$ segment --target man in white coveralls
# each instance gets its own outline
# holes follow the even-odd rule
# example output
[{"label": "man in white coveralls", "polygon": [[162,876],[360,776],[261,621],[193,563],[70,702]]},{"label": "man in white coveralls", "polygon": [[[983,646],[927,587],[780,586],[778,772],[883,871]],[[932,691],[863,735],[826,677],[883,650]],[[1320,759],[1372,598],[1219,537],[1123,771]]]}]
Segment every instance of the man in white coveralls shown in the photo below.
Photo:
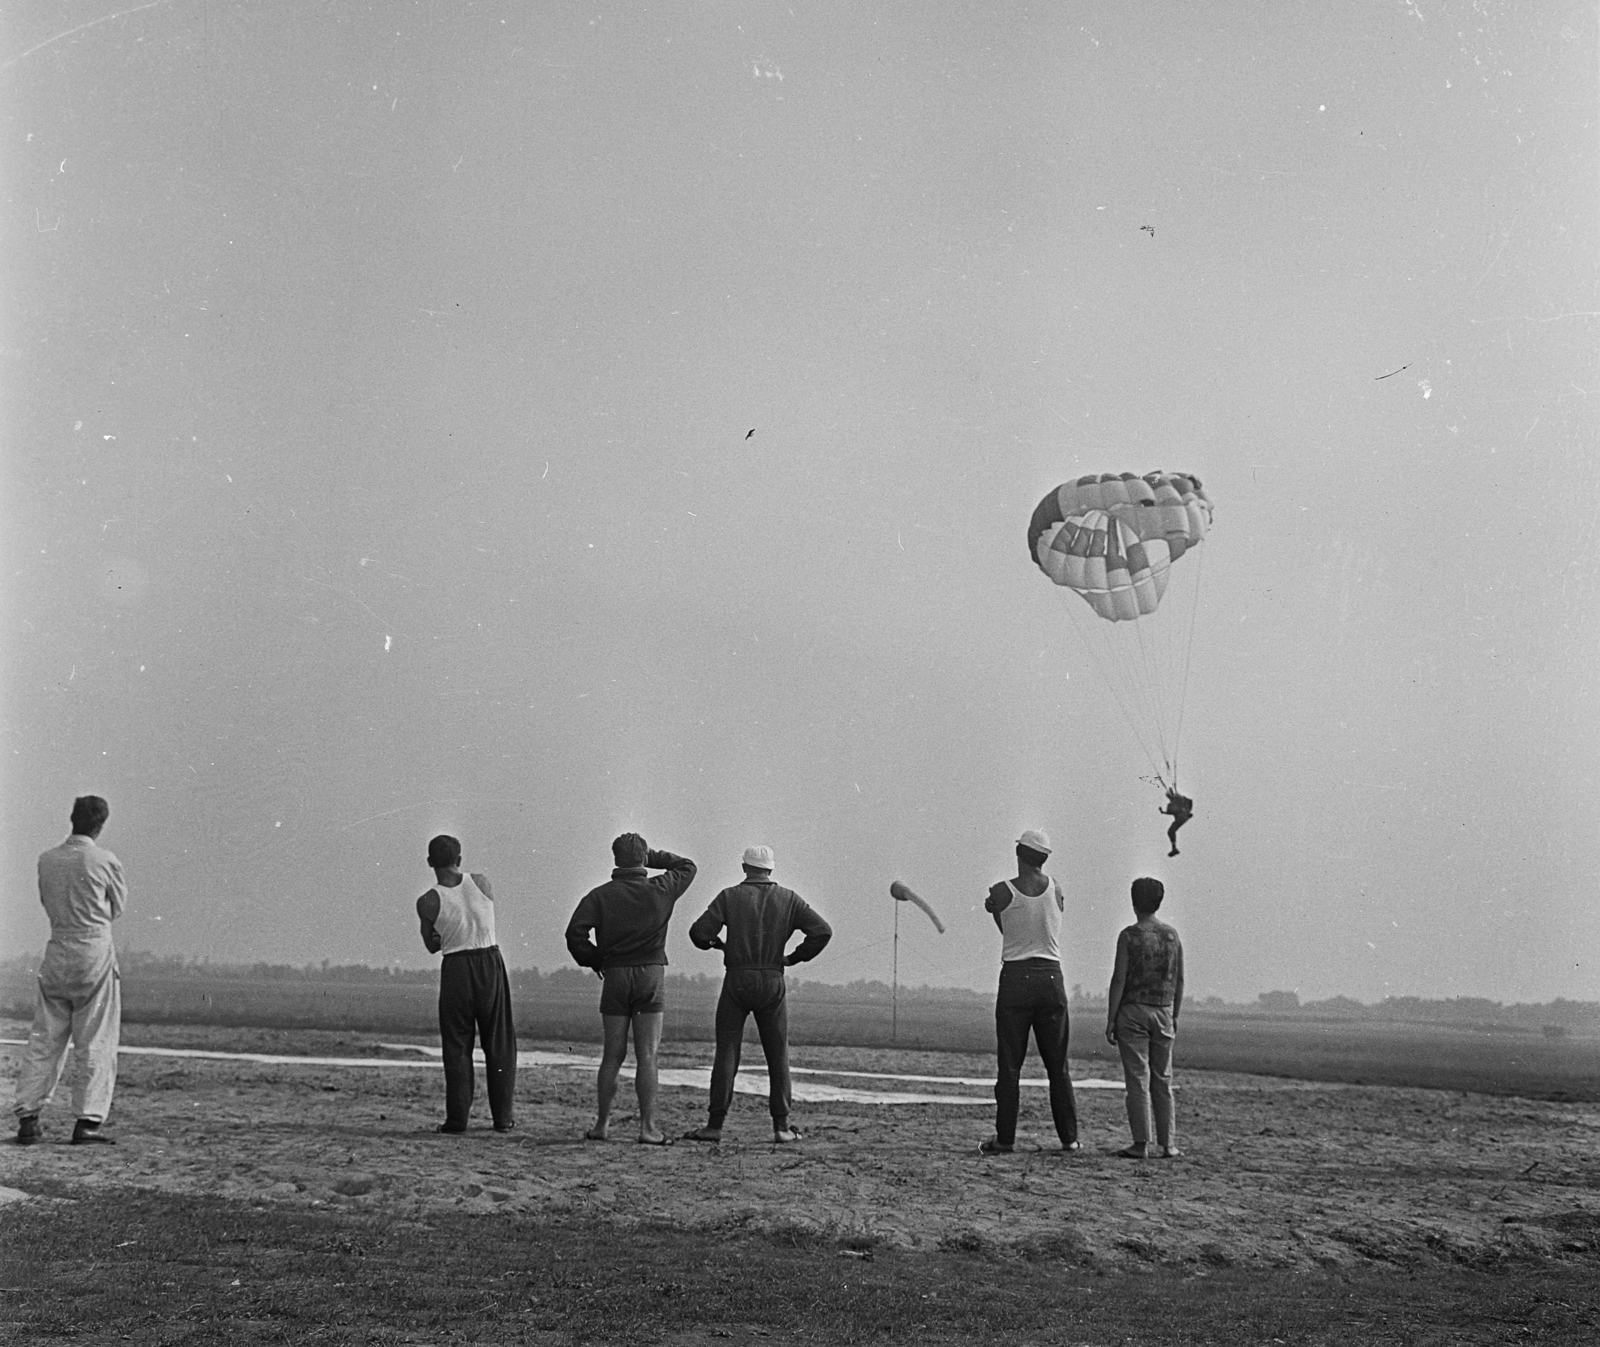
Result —
[{"label": "man in white coveralls", "polygon": [[43,853],[38,860],[39,896],[53,928],[38,975],[35,1011],[17,1085],[14,1108],[18,1121],[17,1144],[28,1145],[43,1140],[38,1116],[52,1096],[61,1075],[68,1043],[73,1047],[73,1106],[77,1117],[72,1144],[113,1144],[100,1129],[110,1112],[116,1077],[120,1024],[120,978],[110,924],[123,914],[128,893],[118,857],[95,843],[110,813],[105,799],[91,795],[76,798],[71,814],[72,833],[62,844]]}]

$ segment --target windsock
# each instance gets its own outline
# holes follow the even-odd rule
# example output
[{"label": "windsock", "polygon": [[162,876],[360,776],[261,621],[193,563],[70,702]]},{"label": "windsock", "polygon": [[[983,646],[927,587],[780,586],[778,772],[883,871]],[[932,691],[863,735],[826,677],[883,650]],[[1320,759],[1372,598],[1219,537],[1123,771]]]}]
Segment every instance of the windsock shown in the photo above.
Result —
[{"label": "windsock", "polygon": [[890,894],[896,901],[912,903],[925,913],[939,933],[945,933],[944,924],[928,903],[902,881],[896,880],[890,884]]}]

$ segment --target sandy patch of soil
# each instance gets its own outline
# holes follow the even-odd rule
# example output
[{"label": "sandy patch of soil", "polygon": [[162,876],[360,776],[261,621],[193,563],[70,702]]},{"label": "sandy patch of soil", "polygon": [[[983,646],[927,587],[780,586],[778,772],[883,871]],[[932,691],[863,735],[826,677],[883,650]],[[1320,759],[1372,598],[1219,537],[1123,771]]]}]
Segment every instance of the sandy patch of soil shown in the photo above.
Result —
[{"label": "sandy patch of soil", "polygon": [[[92,1187],[132,1186],[266,1203],[344,1206],[420,1221],[441,1210],[579,1214],[617,1221],[818,1230],[850,1243],[1007,1250],[1027,1257],[1118,1264],[1329,1266],[1369,1261],[1490,1263],[1514,1257],[1600,1262],[1600,1107],[1422,1090],[1318,1084],[1179,1069],[1181,1160],[1132,1162],[1114,1156],[1128,1137],[1120,1092],[1079,1091],[1084,1152],[1069,1158],[1056,1149],[1043,1090],[1025,1090],[1018,1153],[989,1159],[976,1150],[993,1118],[973,1105],[797,1105],[804,1143],[773,1147],[763,1101],[740,1095],[722,1145],[637,1146],[627,1083],[610,1143],[583,1142],[594,1104],[591,1072],[525,1067],[518,1077],[518,1131],[502,1137],[489,1130],[481,1088],[471,1132],[441,1137],[443,1079],[437,1069],[353,1069],[124,1056],[112,1123],[115,1148],[72,1148],[65,1089],[46,1115],[46,1145],[0,1145],[0,1186],[32,1193],[53,1182]],[[128,1025],[127,1044],[307,1055],[383,1057],[393,1035]],[[799,1047],[796,1066],[985,1078],[991,1062],[968,1054]],[[672,1136],[704,1121],[704,1093],[664,1087],[662,1117]],[[663,1066],[707,1066],[709,1044],[665,1048]],[[18,1050],[0,1051],[0,1092],[10,1099]],[[593,1045],[524,1043],[524,1047],[594,1056]],[[24,1038],[25,1025],[0,1022],[0,1037]]]}]

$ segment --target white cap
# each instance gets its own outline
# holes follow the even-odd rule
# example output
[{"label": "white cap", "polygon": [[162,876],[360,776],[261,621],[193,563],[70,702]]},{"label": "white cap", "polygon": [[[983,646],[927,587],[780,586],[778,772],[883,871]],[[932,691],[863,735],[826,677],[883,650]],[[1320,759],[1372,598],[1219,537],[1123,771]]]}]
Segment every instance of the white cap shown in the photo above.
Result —
[{"label": "white cap", "polygon": [[1018,844],[1045,855],[1050,855],[1052,848],[1048,836],[1043,830],[1030,829],[1023,832],[1018,840]]},{"label": "white cap", "polygon": [[771,871],[774,867],[775,858],[772,848],[765,846],[752,846],[746,848],[743,854],[742,863],[747,867]]}]

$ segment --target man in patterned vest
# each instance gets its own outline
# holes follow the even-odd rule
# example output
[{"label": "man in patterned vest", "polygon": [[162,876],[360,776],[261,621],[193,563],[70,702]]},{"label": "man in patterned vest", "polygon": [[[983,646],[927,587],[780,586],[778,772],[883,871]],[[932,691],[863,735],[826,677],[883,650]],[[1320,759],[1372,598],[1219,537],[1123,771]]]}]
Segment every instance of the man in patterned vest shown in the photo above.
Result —
[{"label": "man in patterned vest", "polygon": [[1155,1139],[1163,1159],[1181,1155],[1176,1145],[1171,1080],[1171,1058],[1184,989],[1183,949],[1177,931],[1155,917],[1165,895],[1162,881],[1147,877],[1133,880],[1130,897],[1138,921],[1119,932],[1114,972],[1108,996],[1107,1040],[1119,1048],[1124,1070],[1127,1110],[1133,1144],[1118,1153],[1124,1158],[1143,1159],[1149,1155],[1153,1111]]}]

